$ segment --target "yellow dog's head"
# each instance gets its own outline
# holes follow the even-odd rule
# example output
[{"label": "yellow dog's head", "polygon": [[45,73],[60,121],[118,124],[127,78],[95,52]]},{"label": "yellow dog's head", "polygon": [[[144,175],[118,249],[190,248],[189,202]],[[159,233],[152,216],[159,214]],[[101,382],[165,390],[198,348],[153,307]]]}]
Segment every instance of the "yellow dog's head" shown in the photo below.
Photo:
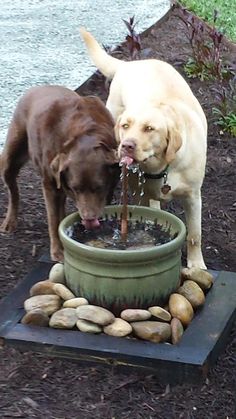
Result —
[{"label": "yellow dog's head", "polygon": [[120,157],[129,156],[136,162],[151,168],[153,170],[163,164],[168,164],[175,159],[176,154],[182,144],[180,126],[177,114],[171,106],[167,105],[160,105],[157,107],[147,108],[127,109],[118,117],[115,128],[116,138],[119,144],[118,151]]}]

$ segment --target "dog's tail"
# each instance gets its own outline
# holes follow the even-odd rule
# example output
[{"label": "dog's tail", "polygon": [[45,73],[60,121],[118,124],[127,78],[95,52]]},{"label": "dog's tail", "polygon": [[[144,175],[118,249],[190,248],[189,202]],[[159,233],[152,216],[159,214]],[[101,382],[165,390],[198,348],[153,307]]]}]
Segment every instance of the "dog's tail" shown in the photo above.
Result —
[{"label": "dog's tail", "polygon": [[90,56],[92,60],[95,65],[101,72],[105,76],[110,79],[112,79],[118,68],[121,65],[122,61],[111,56],[103,49],[92,35],[83,28],[80,28],[80,33],[85,43]]}]

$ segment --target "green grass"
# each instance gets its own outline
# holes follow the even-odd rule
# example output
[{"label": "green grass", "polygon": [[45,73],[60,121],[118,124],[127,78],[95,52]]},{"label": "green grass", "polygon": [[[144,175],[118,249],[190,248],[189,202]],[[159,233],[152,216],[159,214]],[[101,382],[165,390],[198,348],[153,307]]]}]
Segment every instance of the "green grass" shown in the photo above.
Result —
[{"label": "green grass", "polygon": [[228,38],[234,42],[236,42],[236,0],[180,0],[180,3],[195,14],[207,21],[211,24],[213,20],[213,14],[214,10],[218,10],[218,16],[216,24],[216,27],[223,32],[226,36]]}]

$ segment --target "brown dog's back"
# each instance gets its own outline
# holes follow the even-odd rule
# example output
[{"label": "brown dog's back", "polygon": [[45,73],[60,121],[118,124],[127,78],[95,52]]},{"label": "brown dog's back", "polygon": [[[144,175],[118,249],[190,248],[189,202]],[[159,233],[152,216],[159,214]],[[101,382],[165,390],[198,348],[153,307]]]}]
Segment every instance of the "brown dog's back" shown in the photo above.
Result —
[{"label": "brown dog's back", "polygon": [[100,99],[96,97],[82,97],[67,88],[57,86],[32,87],[19,101],[10,124],[6,143],[1,158],[1,166],[2,175],[9,192],[9,202],[7,215],[1,227],[1,231],[11,231],[15,228],[19,196],[16,178],[21,167],[30,157],[41,176],[48,217],[49,231],[51,242],[51,255],[54,260],[62,259],[57,229],[60,221],[64,215],[64,205],[66,195],[70,195],[74,201],[77,208],[85,225],[90,227],[98,225],[98,219],[101,215],[105,204],[111,199],[114,187],[119,177],[119,170],[116,159],[116,143],[114,133],[114,125],[112,117]]}]

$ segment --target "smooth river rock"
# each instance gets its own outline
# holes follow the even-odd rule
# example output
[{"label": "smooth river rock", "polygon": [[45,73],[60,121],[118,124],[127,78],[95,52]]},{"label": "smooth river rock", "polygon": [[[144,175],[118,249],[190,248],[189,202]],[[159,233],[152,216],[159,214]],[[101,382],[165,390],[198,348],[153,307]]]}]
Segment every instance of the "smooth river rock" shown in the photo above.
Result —
[{"label": "smooth river rock", "polygon": [[169,309],[172,316],[178,318],[184,326],[187,326],[191,321],[193,317],[194,313],[192,306],[188,300],[183,296],[179,294],[176,293],[172,293],[169,299]]},{"label": "smooth river rock", "polygon": [[99,325],[86,320],[78,319],[76,323],[77,328],[82,332],[90,333],[94,333],[97,334],[102,332],[102,326],[99,326]]},{"label": "smooth river rock", "polygon": [[24,324],[34,325],[43,327],[47,327],[49,324],[49,316],[41,309],[34,309],[36,310],[32,310],[26,313],[21,320],[21,323]]},{"label": "smooth river rock", "polygon": [[89,304],[88,300],[82,297],[75,297],[77,298],[73,298],[65,301],[64,300],[63,307],[68,308],[76,308],[83,305],[87,305]]},{"label": "smooth river rock", "polygon": [[120,317],[124,320],[128,321],[129,322],[142,321],[147,320],[151,317],[151,313],[147,310],[143,309],[125,309],[120,313]]},{"label": "smooth river rock", "polygon": [[172,344],[178,344],[181,339],[184,332],[184,329],[182,324],[180,320],[176,318],[172,318],[171,323],[171,338]]},{"label": "smooth river rock", "polygon": [[197,308],[205,303],[205,296],[203,291],[197,283],[191,280],[186,280],[180,288],[178,288],[176,292],[184,296],[191,304],[194,309],[198,309]]},{"label": "smooth river rock", "polygon": [[77,308],[76,307],[76,312],[79,319],[87,320],[100,325],[105,326],[111,323],[115,320],[115,316],[108,310],[104,308],[98,306],[92,305],[84,305]]},{"label": "smooth river rock", "polygon": [[75,298],[75,295],[64,285],[59,283],[55,283],[53,287],[54,290],[56,294],[60,296],[63,300],[69,300]]},{"label": "smooth river rock", "polygon": [[58,263],[54,264],[49,273],[49,280],[55,283],[58,283],[65,284],[65,279],[64,264],[62,263]]},{"label": "smooth river rock", "polygon": [[195,282],[200,286],[202,290],[208,290],[213,284],[213,275],[206,271],[199,268],[194,267],[192,268],[186,268],[182,269],[181,274],[183,280],[191,280]]},{"label": "smooth river rock", "polygon": [[25,300],[24,305],[25,311],[28,312],[39,308],[43,310],[49,316],[61,308],[61,299],[58,295],[54,294],[50,295],[43,295],[33,296]]},{"label": "smooth river rock", "polygon": [[53,289],[54,284],[52,281],[48,280],[44,280],[36,283],[31,287],[30,292],[29,291],[30,296],[41,295],[51,294],[55,294],[55,292]]},{"label": "smooth river rock", "polygon": [[108,325],[103,328],[104,333],[111,336],[122,337],[129,335],[132,331],[132,326],[126,321],[120,318],[115,318],[115,319],[112,323]]},{"label": "smooth river rock", "polygon": [[49,326],[53,328],[70,329],[72,329],[76,324],[78,318],[77,317],[76,310],[73,308],[62,308],[62,309],[54,313],[51,317],[49,322]]},{"label": "smooth river rock", "polygon": [[151,314],[153,316],[159,319],[164,321],[169,322],[171,321],[171,315],[168,311],[163,308],[159,306],[151,306],[153,307],[149,307],[148,310]]},{"label": "smooth river rock", "polygon": [[147,321],[132,322],[131,325],[133,329],[134,334],[138,337],[142,339],[150,341],[156,343],[164,342],[170,338],[171,336],[171,327],[169,323],[165,323],[156,321],[151,321],[147,320]]}]

